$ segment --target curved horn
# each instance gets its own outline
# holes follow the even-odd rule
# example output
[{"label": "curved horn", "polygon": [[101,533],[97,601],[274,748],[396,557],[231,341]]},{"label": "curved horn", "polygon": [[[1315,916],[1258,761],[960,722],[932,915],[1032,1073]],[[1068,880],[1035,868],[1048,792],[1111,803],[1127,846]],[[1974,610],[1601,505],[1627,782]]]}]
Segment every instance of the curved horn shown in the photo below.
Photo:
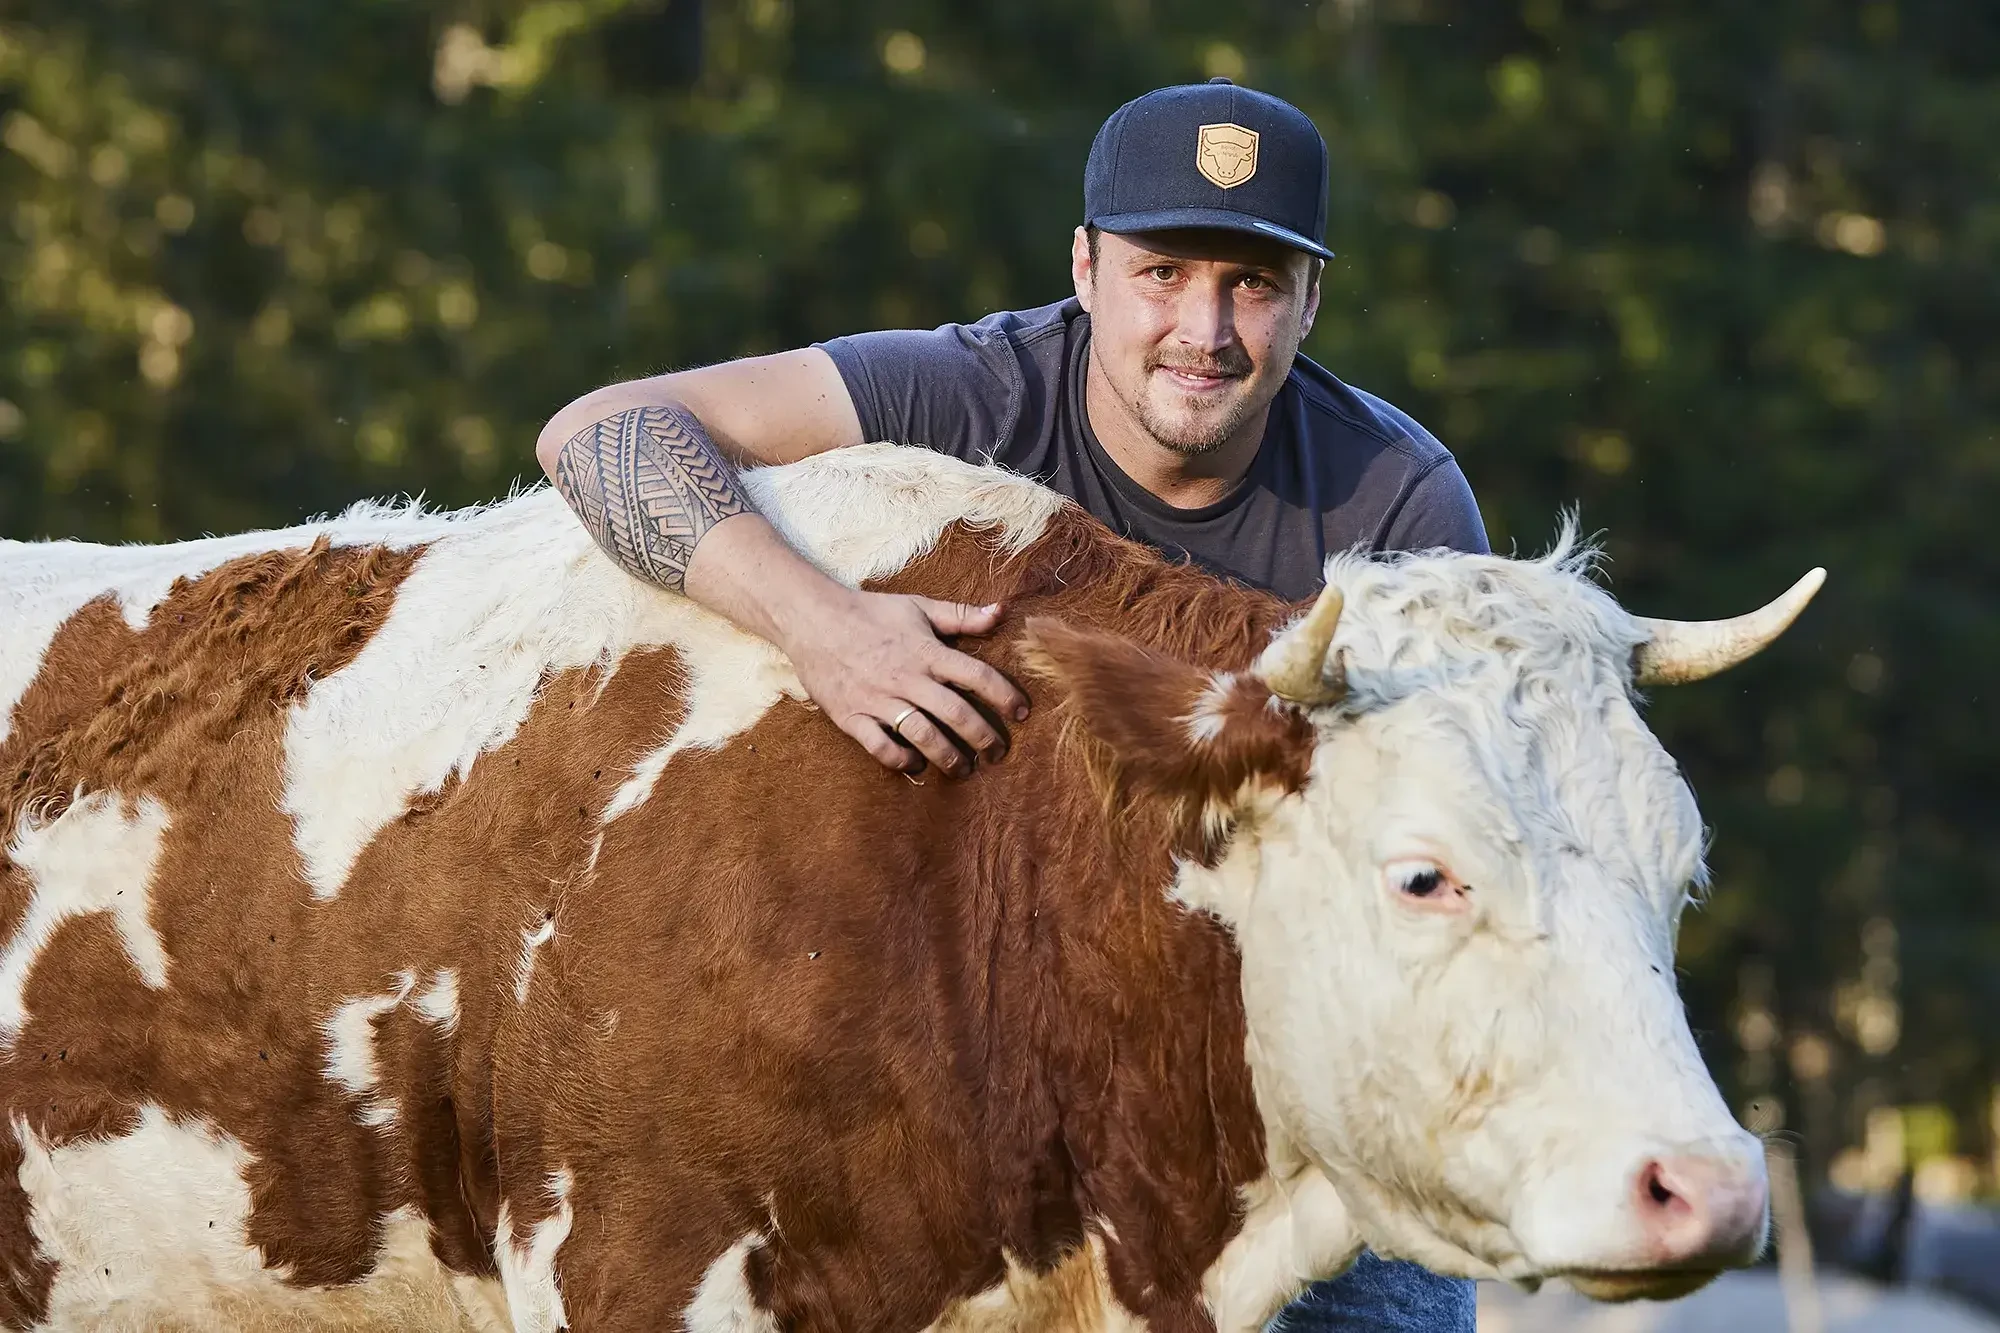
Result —
[{"label": "curved horn", "polygon": [[1321,706],[1337,702],[1347,694],[1345,674],[1337,660],[1328,671],[1327,657],[1344,605],[1343,595],[1335,586],[1326,586],[1304,618],[1273,641],[1259,660],[1258,673],[1277,696],[1304,706]]},{"label": "curved horn", "polygon": [[1823,584],[1826,570],[1815,567],[1783,594],[1756,611],[1729,619],[1710,621],[1680,621],[1634,617],[1650,637],[1633,651],[1634,680],[1642,686],[1679,684],[1701,680],[1741,663],[1764,649],[1790,626]]}]

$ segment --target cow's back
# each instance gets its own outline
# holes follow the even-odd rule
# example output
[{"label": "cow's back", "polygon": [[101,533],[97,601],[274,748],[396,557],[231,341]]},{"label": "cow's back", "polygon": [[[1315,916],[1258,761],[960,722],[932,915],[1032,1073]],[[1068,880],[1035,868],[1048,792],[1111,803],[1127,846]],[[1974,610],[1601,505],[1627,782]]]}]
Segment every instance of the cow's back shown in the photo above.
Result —
[{"label": "cow's back", "polygon": [[[11,1128],[0,1140],[0,1322],[84,1327],[494,1324],[502,1279],[518,1312],[543,1310],[554,1288],[529,1245],[510,1243],[492,1144],[493,1034],[515,1015],[560,894],[594,858],[606,825],[646,803],[677,752],[722,744],[799,686],[778,654],[682,601],[640,586],[603,559],[549,491],[457,516],[371,508],[303,529],[155,548],[0,544],[0,769],[7,847],[0,874],[0,1091]],[[1046,492],[934,458],[866,449],[752,479],[762,505],[796,542],[849,582],[895,571],[959,518],[1029,539],[1057,505]]]}]

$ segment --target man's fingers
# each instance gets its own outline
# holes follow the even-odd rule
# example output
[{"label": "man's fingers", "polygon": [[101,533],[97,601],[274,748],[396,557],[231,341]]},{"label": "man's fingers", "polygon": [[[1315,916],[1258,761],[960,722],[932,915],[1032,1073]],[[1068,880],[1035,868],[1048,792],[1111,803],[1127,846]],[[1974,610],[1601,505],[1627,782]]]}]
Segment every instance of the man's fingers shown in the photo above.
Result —
[{"label": "man's fingers", "polygon": [[916,758],[908,748],[898,743],[888,730],[887,723],[865,713],[856,713],[840,722],[841,729],[860,744],[869,754],[885,767],[895,771],[908,773],[916,764]]},{"label": "man's fingers", "polygon": [[939,600],[918,596],[911,599],[924,613],[937,633],[948,635],[988,633],[997,625],[1002,613],[1002,604],[994,603],[982,606]]},{"label": "man's fingers", "polygon": [[1023,722],[1028,715],[1028,700],[1025,694],[997,669],[970,655],[944,647],[928,665],[931,672],[938,679],[969,691],[999,717]]},{"label": "man's fingers", "polygon": [[814,621],[787,648],[813,699],[838,701],[839,726],[883,765],[909,774],[931,764],[947,775],[962,776],[972,771],[974,754],[992,761],[1004,757],[1007,744],[1002,726],[991,719],[1023,720],[1027,715],[1027,698],[997,670],[948,646],[937,637],[990,633],[999,625],[1003,609],[998,603],[981,606],[914,596],[859,594],[845,623]]},{"label": "man's fingers", "polygon": [[906,690],[910,698],[944,728],[980,757],[990,762],[997,762],[1005,755],[1005,740],[986,718],[963,697],[945,685],[933,680],[912,681]]},{"label": "man's fingers", "polygon": [[948,736],[920,708],[906,713],[910,703],[897,701],[885,722],[893,734],[900,736],[940,771],[951,776],[963,776],[971,770],[969,761]]}]

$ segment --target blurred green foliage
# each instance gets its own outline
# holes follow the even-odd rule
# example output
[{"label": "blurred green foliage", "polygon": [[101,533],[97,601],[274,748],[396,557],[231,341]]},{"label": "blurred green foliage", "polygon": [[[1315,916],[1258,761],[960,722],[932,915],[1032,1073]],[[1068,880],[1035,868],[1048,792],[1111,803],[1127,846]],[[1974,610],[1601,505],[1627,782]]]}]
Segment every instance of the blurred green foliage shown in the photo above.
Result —
[{"label": "blurred green foliage", "polygon": [[881,326],[935,323],[1062,296],[1086,145],[1105,113],[1145,88],[1222,72],[1292,98],[1315,116],[1334,149],[1333,263],[1311,355],[1423,418],[1463,459],[1499,547],[1543,543],[1566,502],[1606,532],[1615,587],[1632,607],[1661,615],[1742,611],[1822,562],[1833,579],[1798,631],[1753,667],[1658,699],[1653,715],[1717,826],[1713,901],[1684,927],[1686,990],[1703,1040],[1737,1103],[1801,1132],[1821,1165],[1877,1105],[1918,1101],[1948,1108],[1962,1149],[1987,1153],[2000,1045],[2000,836],[1991,817],[2000,729],[2000,563],[1991,531],[2000,496],[2000,10],[1951,0],[1892,3],[1407,0],[1025,0],[973,6],[933,0],[363,0],[297,5],[238,0],[13,0],[0,14],[0,534],[156,540],[288,522],[371,494],[418,489],[447,504],[487,498],[532,472],[531,440],[548,413],[598,382]]}]

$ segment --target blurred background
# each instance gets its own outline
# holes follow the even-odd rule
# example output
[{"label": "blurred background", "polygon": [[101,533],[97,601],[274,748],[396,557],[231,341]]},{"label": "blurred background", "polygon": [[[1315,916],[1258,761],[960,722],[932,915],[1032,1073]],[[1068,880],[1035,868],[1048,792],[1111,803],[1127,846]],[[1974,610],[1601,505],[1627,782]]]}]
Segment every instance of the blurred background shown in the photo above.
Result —
[{"label": "blurred background", "polygon": [[1424,420],[1464,462],[1498,549],[1541,547],[1568,503],[1605,536],[1615,591],[1640,612],[1693,618],[1747,610],[1817,563],[1833,577],[1802,625],[1752,668],[1658,698],[1651,715],[1714,825],[1714,892],[1681,937],[1685,995],[1712,1066],[1748,1124],[1793,1146],[1830,1256],[1885,1279],[1926,1275],[1915,1238],[2000,1192],[2000,542],[2000,8],[1954,0],[1644,3],[1634,0],[1016,0],[988,6],[914,0],[340,0],[8,0],[0,10],[0,536],[154,541],[292,522],[365,496],[414,491],[453,505],[494,497],[531,475],[535,431],[564,401],[602,382],[879,327],[933,324],[1061,298],[1089,137],[1114,106],[1154,86],[1220,74],[1287,96],[1317,118],[1335,159],[1324,305],[1308,354]]}]

